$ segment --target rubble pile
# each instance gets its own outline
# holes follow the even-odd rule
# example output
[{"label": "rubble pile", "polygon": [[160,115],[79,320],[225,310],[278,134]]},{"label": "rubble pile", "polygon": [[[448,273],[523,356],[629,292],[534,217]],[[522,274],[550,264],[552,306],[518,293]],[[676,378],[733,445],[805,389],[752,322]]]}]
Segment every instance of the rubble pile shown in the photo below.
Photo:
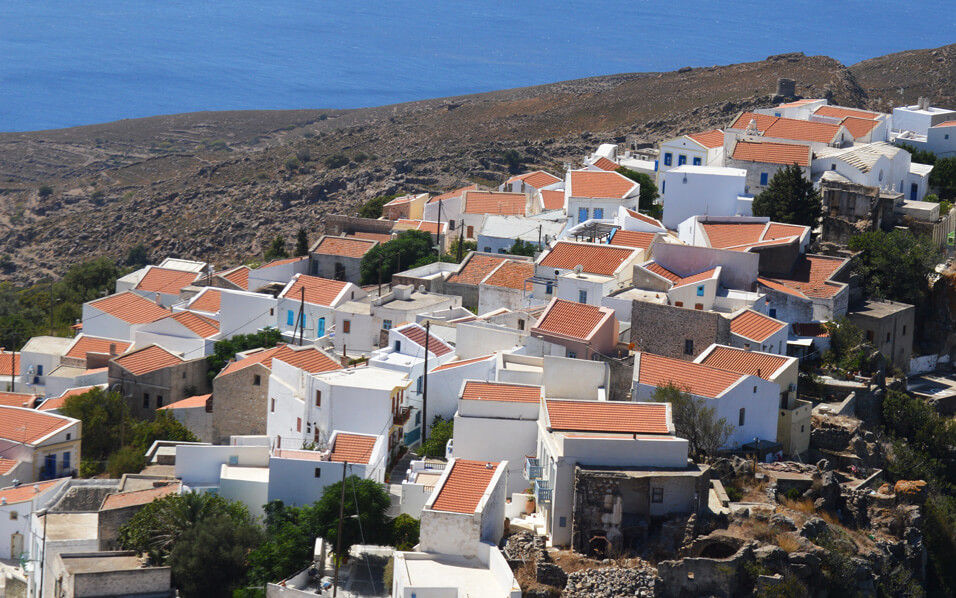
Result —
[{"label": "rubble pile", "polygon": [[653,598],[660,593],[660,583],[655,570],[649,567],[643,568],[626,568],[611,567],[607,568],[594,568],[576,572],[569,575],[566,587],[562,595],[565,598],[608,598],[624,596],[634,596],[642,598]]}]

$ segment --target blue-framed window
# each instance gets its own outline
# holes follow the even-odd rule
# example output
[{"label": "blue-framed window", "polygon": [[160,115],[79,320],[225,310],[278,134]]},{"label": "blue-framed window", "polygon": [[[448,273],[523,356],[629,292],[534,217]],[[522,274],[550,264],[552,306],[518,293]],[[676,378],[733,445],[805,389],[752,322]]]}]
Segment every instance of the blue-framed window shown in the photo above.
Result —
[{"label": "blue-framed window", "polygon": [[687,162],[687,156],[682,154],[683,155],[679,155],[678,160],[678,166],[685,165]]},{"label": "blue-framed window", "polygon": [[700,157],[694,157],[693,160],[693,165],[697,166],[701,166],[702,165],[702,161]]},{"label": "blue-framed window", "polygon": [[703,285],[698,285],[696,291],[697,296],[704,296],[705,286]]},{"label": "blue-framed window", "polygon": [[671,166],[672,164],[672,153],[668,152],[664,154],[664,165],[667,166]]},{"label": "blue-framed window", "polygon": [[760,174],[760,184],[763,185],[767,185],[768,183],[768,173],[765,172]]},{"label": "blue-framed window", "polygon": [[545,291],[546,295],[552,295],[553,293],[553,283],[551,282],[547,282],[545,286],[546,286]]},{"label": "blue-framed window", "polygon": [[588,208],[579,208],[578,213],[578,224],[582,223],[588,220],[588,214],[589,212]]},{"label": "blue-framed window", "polygon": [[295,316],[293,311],[291,310],[287,310],[287,325],[289,326],[293,326],[295,321]]},{"label": "blue-framed window", "polygon": [[594,219],[603,219],[604,215],[604,211],[603,208],[594,208],[593,215]]},{"label": "blue-framed window", "polygon": [[578,302],[584,304],[588,303],[587,302],[587,291],[585,290],[579,290],[579,297]]}]

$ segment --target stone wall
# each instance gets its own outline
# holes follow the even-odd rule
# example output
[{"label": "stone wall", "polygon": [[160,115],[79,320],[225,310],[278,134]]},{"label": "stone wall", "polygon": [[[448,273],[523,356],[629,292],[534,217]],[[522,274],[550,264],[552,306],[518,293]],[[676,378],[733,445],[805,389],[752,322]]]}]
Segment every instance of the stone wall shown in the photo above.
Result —
[{"label": "stone wall", "polygon": [[[268,389],[270,370],[261,364],[254,364],[225,375],[221,375],[213,381],[212,442],[219,444],[227,444],[231,435],[266,435],[266,424],[268,409]],[[254,384],[258,375],[259,385]]]},{"label": "stone wall", "polygon": [[595,352],[594,356],[595,360],[604,362],[609,366],[610,374],[610,379],[607,400],[625,401],[630,400],[630,396],[633,385],[634,355],[633,353],[623,358],[610,357]]},{"label": "stone wall", "polygon": [[[133,375],[112,361],[109,366],[109,385],[119,384],[123,395],[127,397],[131,414],[136,418],[153,420],[158,398],[162,397],[162,405],[168,405],[193,395],[209,393],[209,384],[206,374],[208,365],[204,357],[137,376]],[[149,394],[149,405],[144,407],[144,394]]]},{"label": "stone wall", "polygon": [[[635,346],[635,350],[691,361],[713,343],[730,344],[730,321],[717,313],[674,307],[639,301],[633,301],[631,328],[631,341]],[[691,353],[685,353],[686,340],[691,340],[693,344]]]},{"label": "stone wall", "polygon": [[390,234],[391,230],[395,223],[389,220],[383,220],[363,218],[341,215],[328,215],[324,217],[325,227],[325,234],[329,236],[339,236],[344,233],[349,234],[357,232],[365,232],[386,234]]}]

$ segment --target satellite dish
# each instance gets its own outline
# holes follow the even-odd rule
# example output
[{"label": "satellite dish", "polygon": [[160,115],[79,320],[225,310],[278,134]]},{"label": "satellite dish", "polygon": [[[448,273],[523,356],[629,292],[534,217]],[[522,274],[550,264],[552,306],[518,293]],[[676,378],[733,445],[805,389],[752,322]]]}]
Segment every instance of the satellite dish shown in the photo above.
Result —
[{"label": "satellite dish", "polygon": [[583,265],[578,265],[574,266],[573,270],[575,274],[581,274],[583,271]]}]

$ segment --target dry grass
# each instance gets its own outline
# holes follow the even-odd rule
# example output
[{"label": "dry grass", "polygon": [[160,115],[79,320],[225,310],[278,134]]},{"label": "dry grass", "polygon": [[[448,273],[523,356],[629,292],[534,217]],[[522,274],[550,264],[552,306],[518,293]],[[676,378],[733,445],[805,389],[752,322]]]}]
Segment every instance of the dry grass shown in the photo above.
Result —
[{"label": "dry grass", "polygon": [[788,553],[795,552],[802,549],[801,543],[790,533],[775,533],[773,536],[773,542],[771,542]]},{"label": "dry grass", "polygon": [[814,503],[810,498],[793,500],[781,497],[778,502],[785,508],[808,515],[814,515],[818,513],[814,507]]}]

